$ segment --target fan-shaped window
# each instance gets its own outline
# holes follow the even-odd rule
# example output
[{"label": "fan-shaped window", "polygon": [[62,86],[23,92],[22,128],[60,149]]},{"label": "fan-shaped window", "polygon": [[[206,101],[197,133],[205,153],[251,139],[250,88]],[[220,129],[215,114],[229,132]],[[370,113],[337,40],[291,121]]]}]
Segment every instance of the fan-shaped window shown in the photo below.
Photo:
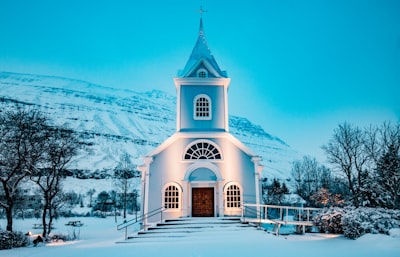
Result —
[{"label": "fan-shaped window", "polygon": [[188,160],[195,159],[222,159],[220,153],[216,147],[210,143],[206,142],[199,142],[194,144],[189,148],[185,154],[184,159]]},{"label": "fan-shaped window", "polygon": [[179,207],[179,190],[176,186],[172,185],[168,185],[170,186],[167,186],[164,192],[164,207],[167,209],[178,209]]},{"label": "fan-shaped window", "polygon": [[233,185],[228,186],[226,190],[226,207],[229,208],[240,208],[241,206],[241,195],[239,186],[235,184],[231,184]]},{"label": "fan-shaped window", "polygon": [[194,119],[201,120],[210,120],[211,118],[211,101],[209,97],[206,95],[203,94],[196,96],[194,100]]}]

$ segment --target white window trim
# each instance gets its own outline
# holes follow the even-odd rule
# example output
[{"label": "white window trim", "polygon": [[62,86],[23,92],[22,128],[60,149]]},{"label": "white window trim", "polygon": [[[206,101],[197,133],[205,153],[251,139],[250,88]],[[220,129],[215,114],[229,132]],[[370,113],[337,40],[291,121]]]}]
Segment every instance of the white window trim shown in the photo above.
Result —
[{"label": "white window trim", "polygon": [[[209,96],[205,94],[198,94],[200,95],[196,95],[193,101],[193,119],[196,120],[211,120],[212,118],[212,102]],[[207,99],[209,106],[208,104],[209,112],[209,116],[205,117],[201,117],[196,115],[196,104],[198,99],[203,97]]]},{"label": "white window trim", "polygon": [[[232,211],[237,211],[241,210],[241,206],[243,206],[243,192],[242,188],[240,184],[236,182],[230,182],[226,184],[225,183],[224,190],[224,205],[225,209],[228,209]],[[228,188],[233,185],[234,185],[238,187],[240,191],[240,207],[228,207],[228,203],[227,196],[228,198],[227,192]]]},{"label": "white window trim", "polygon": [[[221,148],[214,142],[210,140],[204,139],[199,139],[194,141],[193,141],[186,145],[182,154],[182,161],[186,161],[191,162],[195,161],[198,162],[204,161],[209,162],[214,162],[223,161],[223,156],[224,156]],[[194,145],[199,143],[207,143],[210,145],[211,145],[217,150],[221,157],[220,159],[203,159],[205,160],[199,159],[185,159],[185,158],[187,151]]]},{"label": "white window trim", "polygon": [[[163,187],[161,192],[162,196],[162,207],[164,208],[164,212],[177,212],[182,210],[182,193],[183,191],[181,187],[178,183],[174,182],[169,182],[171,183],[166,183]],[[166,189],[170,186],[175,186],[178,190],[179,195],[178,198],[178,208],[165,208],[165,193]]]}]

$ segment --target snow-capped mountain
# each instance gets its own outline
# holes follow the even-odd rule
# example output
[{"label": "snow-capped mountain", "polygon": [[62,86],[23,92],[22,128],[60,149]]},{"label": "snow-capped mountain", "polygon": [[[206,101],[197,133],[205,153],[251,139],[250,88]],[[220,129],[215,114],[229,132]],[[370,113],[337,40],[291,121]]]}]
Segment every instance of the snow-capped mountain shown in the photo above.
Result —
[{"label": "snow-capped mountain", "polygon": [[[176,97],[160,91],[154,90],[150,92],[136,92],[129,90],[110,88],[78,80],[57,77],[0,72],[0,102],[4,105],[11,105],[17,103],[39,109],[52,118],[57,125],[65,125],[79,132],[90,147],[81,153],[77,159],[71,164],[69,168],[97,174],[101,173],[105,174],[115,167],[122,153],[126,152],[133,156],[135,164],[142,164],[141,157],[152,150],[175,132],[176,124]],[[299,154],[288,146],[284,141],[265,132],[263,128],[242,117],[229,116],[230,132],[240,140],[255,153],[262,156],[264,168],[263,176],[270,178],[276,177],[284,180],[290,177],[291,161],[299,158]]]}]

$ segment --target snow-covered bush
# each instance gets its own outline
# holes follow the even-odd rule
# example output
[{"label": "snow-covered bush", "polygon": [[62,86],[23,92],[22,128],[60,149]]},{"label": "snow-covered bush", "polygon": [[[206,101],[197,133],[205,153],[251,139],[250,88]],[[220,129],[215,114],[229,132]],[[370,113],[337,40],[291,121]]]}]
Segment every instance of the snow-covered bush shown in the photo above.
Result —
[{"label": "snow-covered bush", "polygon": [[333,208],[325,209],[313,219],[321,232],[326,232],[338,234],[343,233],[347,238],[355,239],[367,233],[371,233],[375,234],[379,233],[384,234],[389,234],[390,229],[399,228],[400,224],[400,210],[395,210],[379,208],[369,208],[363,207],[359,208],[351,207],[347,207],[343,208]]},{"label": "snow-covered bush", "polygon": [[52,234],[49,238],[49,240],[54,242],[63,241],[63,242],[70,241],[79,240],[80,238],[80,228],[74,228],[67,233],[69,234],[56,233],[58,234]]},{"label": "snow-covered bush", "polygon": [[329,233],[339,234],[343,233],[342,218],[344,214],[345,210],[342,208],[331,207],[333,208],[327,208],[325,209],[313,219],[319,229],[322,233],[328,232]]},{"label": "snow-covered bush", "polygon": [[380,208],[367,208],[356,208],[350,209],[343,215],[342,219],[342,223],[345,236],[352,239],[355,239],[367,233],[378,234],[378,233],[385,234],[389,234],[390,229],[394,228],[398,228],[400,224],[400,211]]},{"label": "snow-covered bush", "polygon": [[7,249],[9,249],[19,247],[23,247],[29,245],[30,241],[28,237],[21,232],[14,232],[4,231],[0,230],[0,250]]}]

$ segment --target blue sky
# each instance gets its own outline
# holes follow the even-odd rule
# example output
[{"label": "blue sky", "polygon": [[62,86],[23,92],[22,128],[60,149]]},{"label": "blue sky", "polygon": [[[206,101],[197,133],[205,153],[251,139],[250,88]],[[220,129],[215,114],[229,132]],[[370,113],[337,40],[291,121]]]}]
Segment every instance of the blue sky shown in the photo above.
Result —
[{"label": "blue sky", "polygon": [[347,121],[362,127],[371,124],[380,124],[384,121],[398,122],[400,118],[400,0],[256,0],[240,1],[218,0],[121,1],[35,0],[0,0],[0,71],[7,71],[61,76],[85,80],[110,87],[127,88],[137,91],[159,89],[175,95],[173,78],[184,66],[196,41],[199,24],[199,8],[201,4],[208,12],[204,14],[204,27],[209,46],[221,68],[227,71],[232,80],[229,92],[229,102],[230,114],[247,117],[254,123],[262,125],[267,132],[280,137],[300,152],[316,156],[319,160],[325,161],[320,146],[328,142],[338,124]]}]

